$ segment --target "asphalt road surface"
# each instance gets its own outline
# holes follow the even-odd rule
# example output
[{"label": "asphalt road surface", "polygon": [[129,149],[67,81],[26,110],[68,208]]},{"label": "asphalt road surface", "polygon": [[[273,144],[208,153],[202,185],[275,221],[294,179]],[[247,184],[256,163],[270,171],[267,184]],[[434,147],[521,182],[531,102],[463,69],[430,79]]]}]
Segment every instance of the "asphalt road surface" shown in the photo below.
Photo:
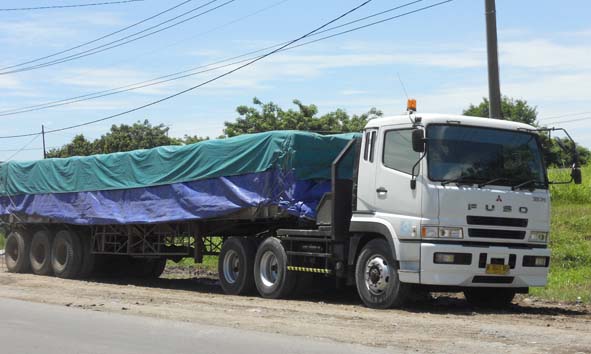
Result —
[{"label": "asphalt road surface", "polygon": [[314,339],[276,334],[254,332],[245,330],[219,327],[174,321],[77,309],[63,306],[40,304],[0,298],[0,353],[13,354],[43,353],[44,354],[130,353],[153,354],[172,353],[176,354],[189,353],[275,354],[300,353],[397,353],[393,349],[387,350]]}]

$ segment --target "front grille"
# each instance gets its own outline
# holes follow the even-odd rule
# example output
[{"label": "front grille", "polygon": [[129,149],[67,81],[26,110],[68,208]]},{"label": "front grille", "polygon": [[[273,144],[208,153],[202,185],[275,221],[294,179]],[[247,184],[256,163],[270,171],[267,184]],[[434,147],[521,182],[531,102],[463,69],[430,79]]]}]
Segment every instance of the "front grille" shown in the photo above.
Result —
[{"label": "front grille", "polygon": [[496,226],[519,227],[527,227],[528,223],[528,219],[516,218],[495,217],[477,216],[467,216],[467,224],[472,225],[481,225]]},{"label": "front grille", "polygon": [[503,230],[485,229],[480,229],[468,228],[468,235],[473,238],[487,238],[508,239],[512,239],[521,240],[525,238],[526,231]]}]

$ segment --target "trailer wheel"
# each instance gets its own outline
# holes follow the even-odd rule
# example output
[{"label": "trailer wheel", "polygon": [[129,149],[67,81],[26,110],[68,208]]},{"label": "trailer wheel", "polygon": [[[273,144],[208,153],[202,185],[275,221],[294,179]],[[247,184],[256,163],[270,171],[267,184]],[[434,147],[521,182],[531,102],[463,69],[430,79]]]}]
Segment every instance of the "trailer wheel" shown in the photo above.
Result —
[{"label": "trailer wheel", "polygon": [[261,296],[265,298],[277,299],[287,297],[292,294],[296,284],[296,274],[287,271],[287,254],[281,243],[277,238],[272,237],[266,239],[258,248],[255,259],[254,272],[256,288]]},{"label": "trailer wheel", "polygon": [[29,259],[31,264],[31,268],[34,274],[41,275],[51,275],[53,271],[51,263],[51,252],[53,235],[48,230],[40,230],[33,235],[29,255]]},{"label": "trailer wheel", "polygon": [[57,277],[69,279],[75,278],[80,272],[82,264],[82,248],[79,237],[67,230],[62,230],[57,233],[54,239],[51,255],[52,262],[52,266],[54,273]]},{"label": "trailer wheel", "polygon": [[30,251],[31,239],[30,235],[24,231],[12,231],[6,239],[5,248],[5,263],[8,271],[14,273],[25,273],[30,271],[30,260],[29,255]]},{"label": "trailer wheel", "polygon": [[163,257],[157,259],[151,260],[150,264],[152,265],[151,270],[149,274],[149,277],[154,278],[158,278],[161,276],[165,269],[167,261],[167,258]]},{"label": "trailer wheel", "polygon": [[408,297],[409,293],[409,286],[400,282],[398,276],[398,268],[389,245],[386,240],[380,239],[375,239],[368,242],[362,250],[357,260],[355,276],[358,294],[365,305],[370,308],[383,309],[402,306]]},{"label": "trailer wheel", "polygon": [[476,306],[488,308],[502,308],[510,305],[516,293],[515,290],[508,288],[469,288],[464,290],[464,295],[469,304]]},{"label": "trailer wheel", "polygon": [[96,255],[92,253],[91,234],[80,234],[78,238],[80,239],[80,243],[82,248],[82,256],[80,274],[79,272],[78,277],[82,279],[90,277],[97,269],[97,259]]},{"label": "trailer wheel", "polygon": [[253,293],[255,288],[254,271],[254,265],[256,250],[253,240],[237,237],[229,237],[223,244],[218,260],[218,272],[221,285],[224,292],[230,295],[244,295]]}]

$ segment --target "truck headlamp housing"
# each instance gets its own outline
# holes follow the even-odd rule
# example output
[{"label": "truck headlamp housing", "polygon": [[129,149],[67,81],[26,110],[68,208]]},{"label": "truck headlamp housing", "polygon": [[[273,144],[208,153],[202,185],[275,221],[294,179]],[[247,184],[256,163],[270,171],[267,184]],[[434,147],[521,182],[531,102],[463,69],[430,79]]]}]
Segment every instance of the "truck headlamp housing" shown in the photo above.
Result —
[{"label": "truck headlamp housing", "polygon": [[426,226],[421,227],[421,238],[432,238],[453,239],[463,239],[463,229],[458,227],[446,227]]},{"label": "truck headlamp housing", "polygon": [[545,243],[548,242],[548,232],[535,231],[531,231],[530,233],[529,240],[531,242]]}]

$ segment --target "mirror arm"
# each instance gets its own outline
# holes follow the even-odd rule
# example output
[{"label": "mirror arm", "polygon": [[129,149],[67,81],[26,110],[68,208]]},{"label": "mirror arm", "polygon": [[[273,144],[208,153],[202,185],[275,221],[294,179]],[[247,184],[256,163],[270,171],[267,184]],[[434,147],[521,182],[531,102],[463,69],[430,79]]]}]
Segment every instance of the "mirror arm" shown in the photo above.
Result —
[{"label": "mirror arm", "polygon": [[413,166],[411,173],[411,177],[410,186],[411,190],[415,190],[416,188],[416,180],[417,176],[415,173],[415,171],[420,162],[423,160],[426,155],[426,151],[425,151]]}]

